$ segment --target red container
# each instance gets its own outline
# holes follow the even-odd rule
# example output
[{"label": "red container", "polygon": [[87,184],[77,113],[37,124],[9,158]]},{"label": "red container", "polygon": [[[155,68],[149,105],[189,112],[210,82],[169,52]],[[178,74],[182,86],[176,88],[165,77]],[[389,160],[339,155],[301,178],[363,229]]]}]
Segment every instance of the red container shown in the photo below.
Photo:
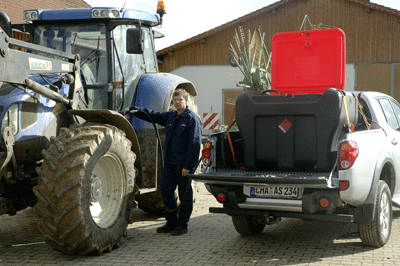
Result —
[{"label": "red container", "polygon": [[316,93],[322,93],[329,88],[334,88],[344,90],[345,78],[346,55],[345,46],[345,34],[340,28],[327,29],[278,33],[273,36],[272,45],[272,59],[271,82],[271,88],[279,91],[283,94]]}]

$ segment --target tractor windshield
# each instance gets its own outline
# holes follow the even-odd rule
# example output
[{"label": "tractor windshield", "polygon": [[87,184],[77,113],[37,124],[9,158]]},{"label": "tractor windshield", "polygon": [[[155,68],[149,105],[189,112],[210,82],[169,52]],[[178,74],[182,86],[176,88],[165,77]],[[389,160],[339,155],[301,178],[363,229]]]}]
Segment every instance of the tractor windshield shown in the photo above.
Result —
[{"label": "tractor windshield", "polygon": [[105,25],[100,24],[96,24],[94,25],[88,25],[64,26],[60,25],[56,26],[48,26],[50,25],[38,26],[35,30],[34,43],[61,51],[74,54],[79,54],[81,58],[81,73],[85,85],[103,85],[107,83],[107,66]]},{"label": "tractor windshield", "polygon": [[107,51],[106,28],[104,24],[86,24],[84,25],[40,25],[35,28],[33,42],[40,45],[60,51],[80,55],[80,68],[81,78],[86,92],[85,96],[89,109],[107,109],[107,96],[108,77]]}]

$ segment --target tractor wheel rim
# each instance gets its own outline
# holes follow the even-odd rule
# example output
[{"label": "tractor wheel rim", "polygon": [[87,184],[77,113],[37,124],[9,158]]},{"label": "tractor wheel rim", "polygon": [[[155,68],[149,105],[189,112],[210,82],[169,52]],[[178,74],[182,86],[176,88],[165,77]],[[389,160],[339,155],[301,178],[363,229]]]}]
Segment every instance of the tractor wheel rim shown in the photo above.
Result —
[{"label": "tractor wheel rim", "polygon": [[90,208],[90,212],[93,220],[100,228],[108,228],[117,220],[123,203],[124,189],[124,169],[121,162],[118,157],[112,154],[107,154],[100,158],[100,159],[96,164],[93,171],[90,187],[90,197],[91,201]]}]

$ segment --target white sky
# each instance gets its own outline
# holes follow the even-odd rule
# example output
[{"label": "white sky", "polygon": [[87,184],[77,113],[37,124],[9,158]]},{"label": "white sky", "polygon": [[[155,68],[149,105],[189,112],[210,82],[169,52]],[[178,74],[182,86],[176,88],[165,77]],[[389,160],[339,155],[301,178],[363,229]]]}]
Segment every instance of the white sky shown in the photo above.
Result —
[{"label": "white sky", "polygon": [[[156,49],[159,50],[175,44],[214,28],[247,14],[276,2],[278,0],[202,0],[198,1],[188,0],[165,0],[166,10],[167,14],[164,16],[162,28],[157,29],[165,35],[165,37],[156,41]],[[84,0],[87,3],[93,7],[122,7],[126,1],[125,8],[130,8],[156,14],[157,4],[158,0]],[[371,2],[395,9],[400,10],[400,0],[371,0]]]}]

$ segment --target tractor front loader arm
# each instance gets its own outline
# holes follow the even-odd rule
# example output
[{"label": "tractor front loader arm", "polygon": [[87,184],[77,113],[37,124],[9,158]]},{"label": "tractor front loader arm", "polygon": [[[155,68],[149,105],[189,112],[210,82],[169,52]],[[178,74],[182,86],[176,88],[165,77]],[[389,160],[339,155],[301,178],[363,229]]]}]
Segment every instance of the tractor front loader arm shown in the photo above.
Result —
[{"label": "tractor front loader arm", "polygon": [[[25,91],[28,89],[56,102],[61,103],[68,109],[84,109],[86,106],[83,87],[80,78],[79,55],[74,55],[47,48],[42,46],[10,38],[0,26],[0,88],[3,83],[7,83]],[[63,82],[70,85],[69,94],[64,96],[57,91],[46,87],[36,82],[29,78],[30,75],[47,74],[61,74],[60,78]],[[12,158],[13,152],[14,138],[10,126],[5,126],[0,135],[5,151],[2,158],[0,158],[0,177],[5,173],[6,167]]]},{"label": "tractor front loader arm", "polygon": [[[75,55],[63,52],[26,42],[11,38],[0,28],[0,82],[8,83],[16,86],[24,90],[29,89],[41,95],[57,102],[63,103],[67,109],[81,109],[85,108],[82,85],[79,74],[79,55]],[[29,75],[48,74],[53,74],[55,73],[61,74],[61,80],[67,84],[71,84],[69,95],[65,97],[59,93],[29,79]]]}]

